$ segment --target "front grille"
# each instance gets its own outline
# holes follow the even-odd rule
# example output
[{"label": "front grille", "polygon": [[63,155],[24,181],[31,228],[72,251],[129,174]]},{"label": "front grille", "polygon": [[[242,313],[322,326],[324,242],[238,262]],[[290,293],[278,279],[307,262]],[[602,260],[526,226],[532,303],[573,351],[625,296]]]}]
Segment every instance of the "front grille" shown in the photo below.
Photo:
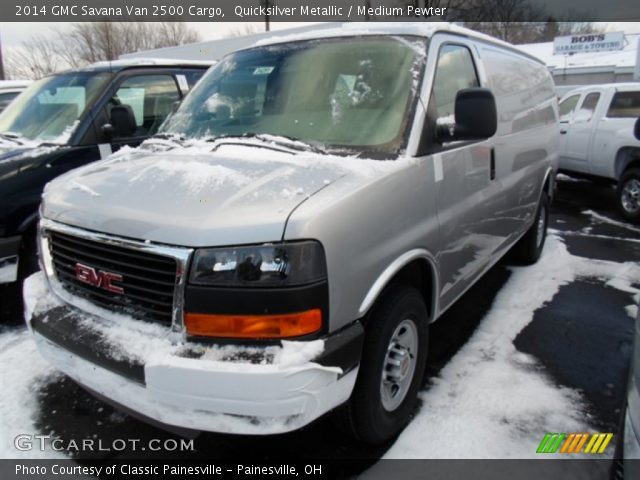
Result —
[{"label": "front grille", "polygon": [[[76,296],[84,298],[100,307],[113,311],[127,314],[135,318],[171,325],[177,264],[174,259],[128,248],[69,235],[49,230],[49,247],[57,279],[67,291]],[[76,276],[76,266],[77,262],[97,270],[122,275],[122,281],[115,284],[123,289],[123,294],[114,293],[97,286],[80,281]]]}]

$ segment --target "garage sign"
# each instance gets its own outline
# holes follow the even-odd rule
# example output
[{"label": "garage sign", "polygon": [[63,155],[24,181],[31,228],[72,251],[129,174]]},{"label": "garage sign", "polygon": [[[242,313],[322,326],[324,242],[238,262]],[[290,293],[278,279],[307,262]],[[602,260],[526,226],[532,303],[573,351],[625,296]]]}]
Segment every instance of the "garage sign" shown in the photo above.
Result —
[{"label": "garage sign", "polygon": [[589,34],[580,34],[568,36],[556,37],[554,40],[554,55],[595,52],[605,51],[622,50],[624,46],[625,37],[624,32],[607,32],[609,33]]}]

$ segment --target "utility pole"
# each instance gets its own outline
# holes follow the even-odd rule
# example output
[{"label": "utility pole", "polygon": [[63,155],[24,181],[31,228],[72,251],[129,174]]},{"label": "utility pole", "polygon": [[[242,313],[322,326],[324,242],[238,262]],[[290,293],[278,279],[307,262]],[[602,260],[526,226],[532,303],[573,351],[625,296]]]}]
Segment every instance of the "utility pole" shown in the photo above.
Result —
[{"label": "utility pole", "polygon": [[5,80],[4,65],[2,51],[2,46],[1,37],[0,40],[0,80]]},{"label": "utility pole", "polygon": [[265,13],[265,31],[268,32],[270,31],[270,16],[268,12],[269,7],[270,8],[271,4],[271,0],[261,0],[260,2],[263,7],[268,10]]},{"label": "utility pole", "polygon": [[638,48],[637,52],[635,65],[634,69],[633,80],[636,81],[640,81],[640,34],[637,41],[638,43]]}]

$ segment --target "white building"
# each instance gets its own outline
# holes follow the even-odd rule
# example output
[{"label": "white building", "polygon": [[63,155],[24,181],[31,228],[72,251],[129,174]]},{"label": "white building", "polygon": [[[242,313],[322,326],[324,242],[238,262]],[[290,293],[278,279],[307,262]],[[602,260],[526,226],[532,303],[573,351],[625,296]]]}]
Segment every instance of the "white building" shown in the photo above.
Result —
[{"label": "white building", "polygon": [[634,71],[637,67],[640,34],[627,34],[624,49],[617,51],[611,51],[580,53],[569,55],[553,55],[553,42],[538,43],[517,45],[521,49],[545,62],[550,71],[559,90],[569,90],[568,86],[629,82],[634,80]]}]

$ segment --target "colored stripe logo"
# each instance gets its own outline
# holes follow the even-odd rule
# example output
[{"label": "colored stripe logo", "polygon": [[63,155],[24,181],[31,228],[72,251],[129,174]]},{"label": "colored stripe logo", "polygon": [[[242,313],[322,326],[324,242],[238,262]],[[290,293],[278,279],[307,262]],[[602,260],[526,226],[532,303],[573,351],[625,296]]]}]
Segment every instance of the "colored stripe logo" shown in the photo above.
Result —
[{"label": "colored stripe logo", "polygon": [[600,454],[604,453],[613,436],[613,433],[596,433],[592,434],[586,433],[546,433],[538,447],[535,453],[544,454],[552,454],[556,453],[567,454],[577,454],[581,453],[592,454]]}]

